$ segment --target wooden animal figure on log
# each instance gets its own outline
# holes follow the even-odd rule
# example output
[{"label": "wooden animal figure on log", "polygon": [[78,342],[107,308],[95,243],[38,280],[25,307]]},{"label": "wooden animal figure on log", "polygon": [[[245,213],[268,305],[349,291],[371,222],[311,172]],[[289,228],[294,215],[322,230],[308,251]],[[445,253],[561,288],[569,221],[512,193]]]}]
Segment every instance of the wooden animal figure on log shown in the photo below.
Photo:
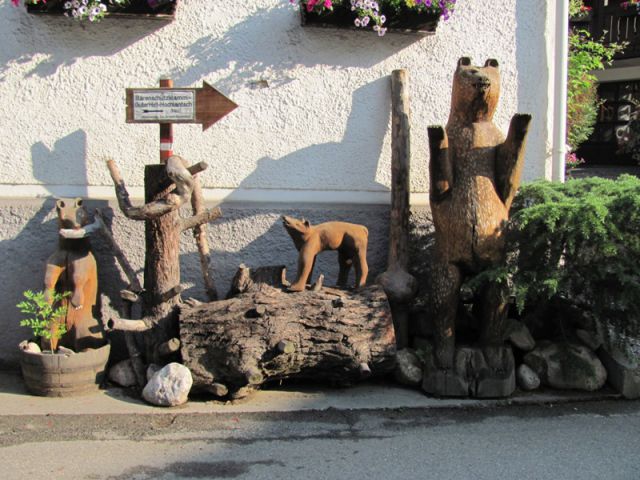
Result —
[{"label": "wooden animal figure on log", "polygon": [[[439,368],[449,369],[453,366],[455,350],[455,323],[461,285],[465,275],[476,273],[501,261],[504,255],[504,241],[503,232],[512,202],[520,183],[526,139],[531,117],[526,114],[513,115],[506,140],[492,120],[500,95],[500,75],[498,61],[488,59],[483,67],[473,66],[469,57],[459,59],[454,76],[450,115],[446,128],[439,126],[429,127],[430,159],[430,200],[435,228],[436,260],[432,282],[436,328],[435,360]],[[507,312],[502,290],[498,285],[488,285],[481,293],[476,310],[481,318],[481,343],[491,364],[491,346],[502,345]]]},{"label": "wooden animal figure on log", "polygon": [[346,287],[351,266],[354,265],[356,277],[356,287],[360,288],[366,285],[368,273],[367,257],[368,231],[365,226],[343,222],[328,222],[312,226],[309,221],[283,216],[284,227],[291,237],[299,253],[297,274],[295,282],[289,287],[289,291],[303,291],[312,274],[317,254],[327,250],[338,250],[339,274],[337,285],[341,287]]},{"label": "wooden animal figure on log", "polygon": [[[72,348],[77,352],[90,348],[98,348],[104,345],[103,331],[92,311],[97,295],[97,267],[85,229],[89,224],[89,217],[80,197],[75,199],[61,199],[57,201],[56,207],[60,232],[58,249],[48,258],[44,282],[45,298],[50,299],[51,292],[55,290],[62,292],[71,292],[71,295],[63,300],[67,305],[66,321],[67,333],[61,338],[60,345]],[[71,234],[71,238],[65,237],[64,232],[78,232],[78,236]]]}]

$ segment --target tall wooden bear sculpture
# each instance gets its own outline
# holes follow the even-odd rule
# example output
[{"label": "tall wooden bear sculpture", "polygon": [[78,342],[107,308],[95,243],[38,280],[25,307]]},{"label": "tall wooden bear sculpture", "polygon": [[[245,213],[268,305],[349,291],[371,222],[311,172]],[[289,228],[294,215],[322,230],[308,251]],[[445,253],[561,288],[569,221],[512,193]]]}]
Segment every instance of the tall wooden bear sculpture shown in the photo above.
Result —
[{"label": "tall wooden bear sculpture", "polygon": [[[455,322],[459,299],[459,291],[465,275],[476,273],[500,261],[504,255],[503,229],[508,219],[510,207],[520,183],[526,137],[531,119],[531,115],[517,114],[513,116],[506,140],[492,121],[500,94],[500,77],[498,61],[491,59],[487,60],[484,67],[472,66],[470,57],[460,58],[454,77],[450,116],[445,129],[439,126],[429,128],[430,158],[430,200],[435,228],[437,265],[434,269],[433,290],[436,328],[435,359],[438,369],[450,369],[454,367],[455,347]],[[481,340],[487,363],[500,363],[494,348],[503,344],[503,330],[506,319],[506,307],[500,287],[487,286],[475,308],[481,321]]]},{"label": "tall wooden bear sculpture", "polygon": [[[60,341],[61,345],[72,348],[77,352],[89,348],[98,348],[104,345],[103,333],[99,324],[93,315],[92,308],[96,304],[97,288],[97,270],[96,261],[91,251],[90,241],[87,237],[79,238],[65,238],[60,234],[58,248],[49,258],[47,262],[44,284],[46,294],[54,290],[72,293],[64,301],[67,307],[66,322],[67,332]],[[61,199],[56,202],[59,229],[78,230],[90,223],[81,198],[74,199]]]}]

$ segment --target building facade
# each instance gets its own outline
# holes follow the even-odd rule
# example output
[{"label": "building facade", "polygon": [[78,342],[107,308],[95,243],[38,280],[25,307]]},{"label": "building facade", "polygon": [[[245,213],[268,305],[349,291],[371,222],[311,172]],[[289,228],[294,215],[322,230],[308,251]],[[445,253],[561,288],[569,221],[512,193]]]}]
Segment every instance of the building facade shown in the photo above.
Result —
[{"label": "building facade", "polygon": [[[142,268],[144,253],[143,226],[120,216],[105,159],[116,159],[136,203],[141,201],[144,165],[158,162],[159,126],[125,123],[125,88],[156,87],[160,78],[172,78],[176,87],[200,87],[205,80],[240,106],[204,133],[200,125],[176,125],[173,151],[193,163],[206,161],[210,167],[200,175],[207,202],[221,205],[224,217],[208,228],[218,290],[224,294],[237,265],[287,265],[294,272],[296,251],[281,225],[280,215],[304,216],[313,222],[343,220],[365,224],[370,230],[371,279],[385,269],[390,175],[390,73],[397,68],[409,70],[412,114],[412,203],[417,221],[428,222],[428,125],[447,123],[452,77],[459,56],[469,56],[482,65],[488,57],[500,61],[503,89],[495,121],[506,133],[510,117],[517,112],[532,113],[534,120],[529,134],[524,179],[552,178],[554,150],[563,150],[553,142],[556,51],[557,1],[460,0],[449,21],[441,21],[434,36],[392,34],[379,37],[370,32],[302,27],[299,13],[285,0],[228,1],[220,0],[179,0],[173,22],[142,18],[108,18],[98,23],[80,22],[60,16],[33,15],[0,0],[0,153],[3,167],[0,171],[0,258],[4,258],[0,276],[3,332],[0,366],[16,366],[17,344],[28,332],[18,326],[19,314],[15,307],[25,289],[40,289],[46,260],[57,244],[54,198],[82,196],[107,212],[114,233],[138,270]],[[190,236],[185,235],[181,254],[186,296],[203,297],[196,246]],[[101,290],[112,296],[127,285],[108,250],[98,239],[96,243]],[[336,260],[329,253],[318,267],[330,280],[336,273]]]}]

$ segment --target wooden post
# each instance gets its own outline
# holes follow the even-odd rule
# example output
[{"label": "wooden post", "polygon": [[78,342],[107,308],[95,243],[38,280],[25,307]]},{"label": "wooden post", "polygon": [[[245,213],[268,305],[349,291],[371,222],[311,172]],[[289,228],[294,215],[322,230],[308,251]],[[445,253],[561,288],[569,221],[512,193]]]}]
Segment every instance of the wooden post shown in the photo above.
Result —
[{"label": "wooden post", "polygon": [[408,245],[410,206],[410,114],[407,71],[403,70],[394,70],[392,76],[392,183],[388,266],[387,271],[378,277],[377,281],[383,286],[391,305],[398,349],[406,348],[408,344],[408,305],[415,295],[417,290],[416,279],[407,272],[409,257]]},{"label": "wooden post", "polygon": [[[169,123],[160,123],[160,163],[165,165],[168,159],[173,155],[173,124]],[[173,80],[169,79],[161,79],[158,85],[162,88],[173,88]]]},{"label": "wooden post", "polygon": [[[151,317],[157,320],[157,326],[146,335],[154,335],[152,339],[147,338],[147,359],[152,359],[156,356],[155,348],[169,339],[177,337],[177,318],[173,309],[179,302],[181,296],[177,295],[167,299],[165,294],[180,285],[179,247],[181,228],[180,217],[176,209],[157,218],[145,221],[145,245],[146,249],[144,279],[144,284],[146,289],[145,302],[145,316]],[[145,203],[151,202],[163,191],[162,186],[168,179],[164,165],[146,165],[145,170]]]}]

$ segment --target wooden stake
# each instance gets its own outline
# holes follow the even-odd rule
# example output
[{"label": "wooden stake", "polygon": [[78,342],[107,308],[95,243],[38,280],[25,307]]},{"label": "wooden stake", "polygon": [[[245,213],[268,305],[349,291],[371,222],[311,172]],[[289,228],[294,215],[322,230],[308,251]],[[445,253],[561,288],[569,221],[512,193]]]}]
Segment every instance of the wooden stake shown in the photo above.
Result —
[{"label": "wooden stake", "polygon": [[[169,123],[160,124],[160,163],[164,165],[173,154],[173,124]],[[161,79],[158,85],[162,88],[173,88],[173,79]]]},{"label": "wooden stake", "polygon": [[417,281],[408,272],[409,253],[408,246],[410,207],[410,115],[407,72],[403,70],[395,70],[392,75],[392,183],[388,266],[386,272],[379,276],[377,280],[384,289],[390,301],[398,349],[406,348],[408,344],[408,304],[417,292]]}]

